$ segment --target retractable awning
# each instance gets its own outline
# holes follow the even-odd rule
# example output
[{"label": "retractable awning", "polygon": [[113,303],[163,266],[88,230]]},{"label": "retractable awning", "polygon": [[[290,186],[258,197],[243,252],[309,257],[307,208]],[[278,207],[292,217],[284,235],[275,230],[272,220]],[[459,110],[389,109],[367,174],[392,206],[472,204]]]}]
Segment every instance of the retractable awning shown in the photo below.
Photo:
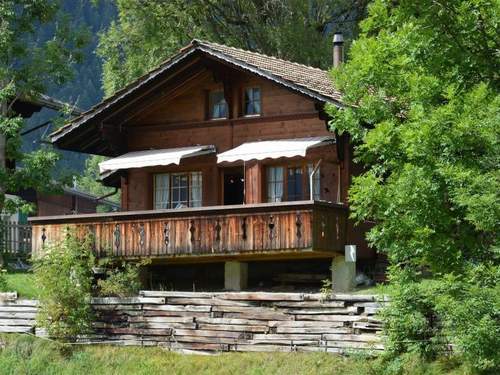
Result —
[{"label": "retractable awning", "polygon": [[136,168],[155,166],[164,166],[174,164],[179,165],[182,158],[197,156],[216,152],[215,151],[215,145],[206,145],[204,146],[196,146],[179,148],[152,150],[140,151],[127,153],[118,157],[104,161],[99,164],[100,172],[101,174],[108,171],[113,171]]},{"label": "retractable awning", "polygon": [[217,155],[217,163],[256,160],[283,158],[281,157],[289,158],[297,156],[305,157],[308,149],[334,143],[335,141],[334,136],[326,136],[322,137],[316,137],[289,139],[274,140],[253,142],[245,143],[235,148]]}]

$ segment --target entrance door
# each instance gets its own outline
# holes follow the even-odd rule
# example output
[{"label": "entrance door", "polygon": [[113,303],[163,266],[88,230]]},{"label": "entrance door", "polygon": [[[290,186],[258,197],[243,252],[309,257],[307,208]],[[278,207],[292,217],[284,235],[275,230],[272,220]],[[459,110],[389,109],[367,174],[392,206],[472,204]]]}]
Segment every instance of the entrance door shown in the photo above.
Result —
[{"label": "entrance door", "polygon": [[229,170],[224,172],[224,205],[228,205],[243,204],[244,198],[244,182],[243,171]]}]

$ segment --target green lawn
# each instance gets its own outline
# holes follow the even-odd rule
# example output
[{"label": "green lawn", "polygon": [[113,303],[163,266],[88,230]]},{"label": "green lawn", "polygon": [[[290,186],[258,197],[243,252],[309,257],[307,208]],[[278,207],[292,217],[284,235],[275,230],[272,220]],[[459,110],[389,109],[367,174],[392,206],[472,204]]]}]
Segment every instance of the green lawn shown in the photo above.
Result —
[{"label": "green lawn", "polygon": [[23,335],[0,335],[0,374],[52,374],[82,374],[86,375],[99,374],[146,374],[150,375],[161,374],[222,374],[252,375],[285,374],[327,374],[331,375],[340,374],[351,375],[374,374],[427,374],[431,375],[452,374],[458,375],[468,373],[461,367],[448,361],[429,363],[423,363],[412,358],[389,364],[383,363],[380,359],[376,360],[359,357],[348,358],[322,353],[228,353],[210,356],[177,354],[157,348],[94,346],[63,346],[54,342]]},{"label": "green lawn", "polygon": [[7,281],[8,291],[17,291],[20,298],[27,298],[25,299],[37,298],[37,289],[34,282],[34,275],[31,273],[6,273],[5,277]]}]

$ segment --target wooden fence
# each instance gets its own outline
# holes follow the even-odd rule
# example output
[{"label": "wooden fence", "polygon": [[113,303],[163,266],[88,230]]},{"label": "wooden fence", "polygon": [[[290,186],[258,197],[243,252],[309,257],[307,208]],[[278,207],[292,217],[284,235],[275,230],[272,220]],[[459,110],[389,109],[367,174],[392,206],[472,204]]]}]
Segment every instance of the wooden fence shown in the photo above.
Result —
[{"label": "wooden fence", "polygon": [[[385,302],[372,295],[333,295],[326,298],[320,294],[245,292],[218,293],[142,291],[139,297],[121,298],[93,298],[93,306],[97,318],[93,325],[96,333],[78,339],[82,343],[105,343],[121,345],[157,346],[176,351],[192,350],[214,352],[239,351],[243,352],[292,351],[316,351],[338,353],[347,353],[359,350],[375,354],[383,349],[381,331],[382,325],[376,314]],[[0,332],[24,332],[27,326],[27,320],[34,318],[36,302],[0,304]]]},{"label": "wooden fence", "polygon": [[0,253],[6,254],[23,258],[27,257],[31,254],[32,246],[32,226],[28,224],[22,224],[10,221],[0,221]]}]

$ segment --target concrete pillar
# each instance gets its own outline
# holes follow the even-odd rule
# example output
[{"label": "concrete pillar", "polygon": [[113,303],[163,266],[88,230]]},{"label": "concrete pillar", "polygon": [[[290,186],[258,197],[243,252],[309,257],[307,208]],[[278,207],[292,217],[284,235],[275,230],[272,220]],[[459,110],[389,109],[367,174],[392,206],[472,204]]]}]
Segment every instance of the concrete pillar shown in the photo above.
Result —
[{"label": "concrete pillar", "polygon": [[345,248],[345,255],[338,255],[333,258],[331,270],[332,270],[332,284],[334,293],[342,293],[351,291],[355,288],[356,266],[356,247],[353,245],[347,245]]},{"label": "concrete pillar", "polygon": [[229,261],[225,263],[224,286],[225,290],[239,291],[243,290],[247,288],[248,280],[248,264],[243,262],[235,261]]}]

